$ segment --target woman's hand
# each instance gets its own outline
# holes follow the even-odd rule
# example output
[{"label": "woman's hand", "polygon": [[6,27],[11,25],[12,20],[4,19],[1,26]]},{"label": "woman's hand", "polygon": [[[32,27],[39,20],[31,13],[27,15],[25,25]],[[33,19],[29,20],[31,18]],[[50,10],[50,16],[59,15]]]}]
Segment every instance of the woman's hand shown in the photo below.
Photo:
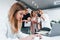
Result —
[{"label": "woman's hand", "polygon": [[42,15],[41,17],[45,22],[45,19]]},{"label": "woman's hand", "polygon": [[36,20],[32,20],[31,19],[32,23],[37,23],[37,21]]},{"label": "woman's hand", "polygon": [[26,20],[24,20],[22,21],[27,23],[29,21]]},{"label": "woman's hand", "polygon": [[31,21],[31,18],[29,17],[26,19],[29,21]]},{"label": "woman's hand", "polygon": [[21,40],[34,40],[35,36],[36,35],[31,35],[24,38],[19,39]]},{"label": "woman's hand", "polygon": [[42,39],[42,35],[40,34],[35,34],[35,36],[40,38],[41,39]]},{"label": "woman's hand", "polygon": [[41,39],[42,38],[40,34],[33,34],[24,38],[19,39],[22,40],[34,40],[35,37],[39,37]]}]

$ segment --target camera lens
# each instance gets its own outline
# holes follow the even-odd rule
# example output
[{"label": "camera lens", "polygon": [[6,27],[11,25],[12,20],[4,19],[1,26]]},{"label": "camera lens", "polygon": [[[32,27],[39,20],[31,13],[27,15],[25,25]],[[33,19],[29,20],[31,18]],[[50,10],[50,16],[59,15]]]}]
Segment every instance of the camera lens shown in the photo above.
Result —
[{"label": "camera lens", "polygon": [[37,13],[38,17],[42,16],[38,13],[38,15]]}]

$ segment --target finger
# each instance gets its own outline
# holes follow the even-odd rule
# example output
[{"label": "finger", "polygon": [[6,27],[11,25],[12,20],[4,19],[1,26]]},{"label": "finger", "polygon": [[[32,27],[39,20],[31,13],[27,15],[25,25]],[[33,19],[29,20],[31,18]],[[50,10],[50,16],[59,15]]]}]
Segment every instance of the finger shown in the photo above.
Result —
[{"label": "finger", "polygon": [[37,34],[35,35],[41,39],[42,38],[41,34]]}]

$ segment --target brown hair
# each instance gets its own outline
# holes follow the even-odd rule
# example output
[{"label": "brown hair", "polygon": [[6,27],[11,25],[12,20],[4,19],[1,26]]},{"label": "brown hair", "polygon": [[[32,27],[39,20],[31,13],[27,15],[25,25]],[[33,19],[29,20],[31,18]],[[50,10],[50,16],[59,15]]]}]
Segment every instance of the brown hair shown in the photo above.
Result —
[{"label": "brown hair", "polygon": [[39,13],[43,14],[43,12],[40,8],[39,11],[38,9]]},{"label": "brown hair", "polygon": [[[17,32],[18,31],[18,27],[17,18],[16,20],[15,15],[18,11],[23,10],[27,9],[24,7],[25,6],[21,4],[23,3],[19,3],[17,2],[15,3],[14,3],[11,7],[9,11],[9,15],[8,15],[10,23],[12,27],[11,27],[14,32]],[[15,29],[14,30],[14,28],[15,28]]]},{"label": "brown hair", "polygon": [[32,19],[33,13],[33,11],[32,10],[30,15]]},{"label": "brown hair", "polygon": [[33,11],[32,10],[30,16],[33,17],[33,12],[36,13],[37,15],[37,12],[35,10]]}]

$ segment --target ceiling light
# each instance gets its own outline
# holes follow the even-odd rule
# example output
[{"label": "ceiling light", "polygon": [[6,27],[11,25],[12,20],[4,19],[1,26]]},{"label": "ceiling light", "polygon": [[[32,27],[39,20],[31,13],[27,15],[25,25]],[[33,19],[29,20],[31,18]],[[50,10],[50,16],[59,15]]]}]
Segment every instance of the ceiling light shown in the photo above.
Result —
[{"label": "ceiling light", "polygon": [[38,8],[39,8],[38,4],[37,7]]},{"label": "ceiling light", "polygon": [[32,1],[32,4],[36,3],[34,2],[36,1]]},{"label": "ceiling light", "polygon": [[35,6],[37,6],[36,2],[34,5]]}]

